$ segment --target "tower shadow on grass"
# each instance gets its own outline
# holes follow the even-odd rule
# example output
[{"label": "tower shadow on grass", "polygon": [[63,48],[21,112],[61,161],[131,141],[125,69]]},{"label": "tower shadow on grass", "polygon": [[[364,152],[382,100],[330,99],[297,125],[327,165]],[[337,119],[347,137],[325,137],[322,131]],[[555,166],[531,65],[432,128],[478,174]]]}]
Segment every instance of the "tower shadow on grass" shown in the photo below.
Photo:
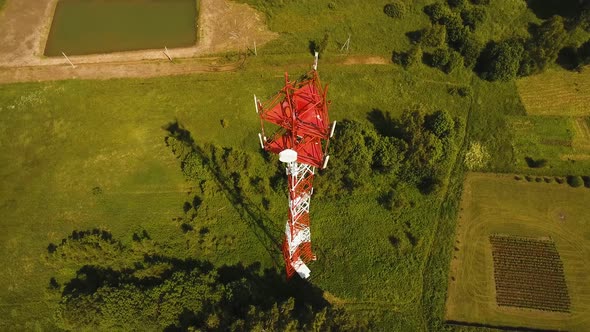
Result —
[{"label": "tower shadow on grass", "polygon": [[185,144],[203,163],[208,170],[213,176],[215,183],[219,187],[234,209],[247,224],[268,253],[276,266],[283,265],[277,258],[277,253],[281,251],[282,231],[274,225],[273,221],[258,207],[246,196],[237,191],[232,188],[233,179],[226,177],[220,170],[222,166],[216,163],[214,159],[208,157],[206,151],[196,143],[191,133],[176,120],[162,127],[171,136]]}]

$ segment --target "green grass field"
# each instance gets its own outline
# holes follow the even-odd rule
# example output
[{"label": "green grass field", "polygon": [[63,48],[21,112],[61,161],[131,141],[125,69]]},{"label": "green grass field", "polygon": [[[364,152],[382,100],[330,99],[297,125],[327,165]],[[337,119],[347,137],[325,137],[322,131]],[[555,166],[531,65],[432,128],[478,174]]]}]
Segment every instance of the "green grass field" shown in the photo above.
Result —
[{"label": "green grass field", "polygon": [[[0,292],[5,328],[51,328],[53,311],[60,295],[47,288],[50,277],[64,283],[79,269],[78,263],[62,265],[46,257],[49,243],[58,243],[74,230],[104,228],[126,244],[132,243],[131,235],[144,230],[173,257],[204,259],[220,264],[260,262],[263,267],[273,267],[280,254],[278,250],[270,255],[231,203],[221,194],[209,202],[207,215],[196,219],[197,225],[206,226],[214,243],[207,247],[198,244],[198,232],[184,234],[174,218],[185,216],[182,204],[191,200],[196,184],[185,179],[173,154],[164,142],[164,126],[176,120],[186,128],[198,143],[212,143],[244,151],[258,164],[266,163],[258,152],[258,120],[251,104],[251,94],[269,98],[282,82],[281,71],[271,66],[264,70],[254,62],[241,72],[208,74],[185,77],[99,81],[73,81],[4,85],[0,87],[0,111],[5,119],[0,128],[0,150],[7,162],[1,165],[1,212],[3,217],[1,241],[5,254],[1,260],[6,267],[0,274],[6,286]],[[423,322],[414,313],[419,311],[423,271],[438,211],[424,207],[438,204],[438,199],[422,196],[416,191],[412,196],[416,208],[402,217],[394,217],[378,203],[380,187],[338,200],[316,199],[312,208],[313,236],[320,260],[311,264],[314,283],[359,314],[366,315],[366,309],[381,317],[377,323],[386,326],[393,320],[400,326],[420,326]],[[430,110],[444,108],[462,118],[470,100],[447,94],[447,85],[391,66],[341,66],[325,64],[322,69],[322,78],[329,83],[333,119],[354,119],[371,124],[368,115],[376,108],[397,117],[403,110],[421,102]],[[286,215],[282,195],[269,195],[272,207],[267,213],[279,235]],[[405,243],[405,249],[396,249],[389,241],[390,236],[404,237],[412,236],[413,244]],[[285,67],[295,75],[306,70],[297,65]],[[430,98],[438,95],[437,103]]]},{"label": "green grass field", "polygon": [[[448,320],[470,323],[477,323],[495,326],[511,326],[578,331],[583,331],[589,328],[588,313],[590,309],[590,288],[586,276],[590,271],[588,265],[590,255],[590,234],[585,224],[590,214],[587,208],[587,203],[590,199],[590,190],[583,188],[572,188],[564,184],[528,183],[524,181],[516,181],[512,176],[475,173],[467,175],[464,187],[451,269],[446,314]],[[564,265],[565,276],[571,300],[571,314],[566,314],[501,307],[496,306],[492,259],[489,238],[490,234],[502,234],[529,237],[550,237],[555,243]]]},{"label": "green grass field", "polygon": [[[48,255],[48,245],[58,244],[75,230],[106,229],[126,246],[137,246],[132,236],[145,230],[160,251],[173,258],[207,260],[217,265],[259,262],[261,267],[282,271],[280,250],[270,248],[259,227],[252,227],[252,219],[264,219],[270,233],[280,235],[286,216],[285,196],[272,190],[266,194],[268,208],[262,209],[262,193],[247,193],[247,203],[237,206],[223,189],[213,186],[192,223],[196,230],[183,232],[182,221],[189,219],[196,193],[203,190],[200,183],[183,175],[180,162],[165,141],[165,126],[177,120],[199,145],[210,143],[247,154],[252,167],[247,170],[271,170],[263,178],[274,176],[273,159],[267,160],[259,151],[257,136],[259,121],[253,109],[252,94],[266,100],[281,87],[285,70],[295,77],[310,69],[309,41],[320,41],[327,32],[330,40],[318,67],[323,81],[330,84],[331,118],[356,120],[379,129],[406,110],[421,104],[429,113],[443,108],[459,120],[459,151],[445,165],[445,188],[439,196],[422,196],[416,188],[403,188],[412,206],[394,215],[378,202],[391,185],[375,178],[368,189],[332,200],[317,194],[312,204],[312,237],[319,260],[310,264],[313,284],[320,287],[331,304],[344,307],[351,316],[372,321],[376,330],[437,331],[456,329],[443,324],[449,265],[453,255],[453,240],[464,176],[463,156],[472,142],[480,142],[490,155],[481,171],[546,175],[587,174],[588,160],[567,161],[567,157],[585,146],[588,118],[532,116],[526,98],[521,98],[522,82],[486,82],[464,68],[449,74],[422,64],[406,69],[394,64],[370,65],[346,65],[345,55],[339,49],[350,33],[351,37],[350,55],[390,59],[392,51],[406,51],[411,45],[406,33],[427,27],[430,23],[422,8],[433,1],[417,1],[409,5],[405,19],[393,20],[382,13],[385,2],[297,1],[272,1],[243,0],[266,13],[271,29],[283,34],[260,50],[238,72],[144,79],[121,79],[101,81],[73,81],[0,85],[0,150],[4,162],[0,164],[0,244],[3,249],[0,297],[0,330],[56,329],[54,315],[61,294],[49,288],[53,276],[61,285],[74,277],[85,260],[63,262]],[[551,184],[531,184],[491,175],[470,175],[467,184],[482,187],[481,191],[465,190],[473,199],[471,213],[491,217],[497,209],[503,216],[551,223],[550,211],[540,210],[557,201],[571,216],[565,225],[587,240],[587,230],[578,217],[590,191]],[[525,34],[528,22],[540,22],[521,0],[493,2],[476,36],[484,40]],[[462,296],[448,318],[479,323],[516,324],[489,305],[489,293],[477,293],[451,285],[452,291]],[[531,170],[523,158],[548,158],[548,167]],[[473,273],[472,282],[478,286],[489,287],[488,275]],[[538,227],[500,224],[507,230],[537,232]],[[449,88],[470,87],[470,96],[451,95]],[[581,319],[571,318],[566,328],[588,327]],[[461,254],[480,243],[461,241]],[[584,314],[582,297],[574,302],[576,312]],[[552,328],[560,324],[547,318],[541,327]],[[568,249],[563,260],[575,260],[576,253]],[[572,284],[584,297],[588,289]],[[260,215],[252,217],[243,212],[250,208]],[[560,230],[548,229],[561,237]]]}]

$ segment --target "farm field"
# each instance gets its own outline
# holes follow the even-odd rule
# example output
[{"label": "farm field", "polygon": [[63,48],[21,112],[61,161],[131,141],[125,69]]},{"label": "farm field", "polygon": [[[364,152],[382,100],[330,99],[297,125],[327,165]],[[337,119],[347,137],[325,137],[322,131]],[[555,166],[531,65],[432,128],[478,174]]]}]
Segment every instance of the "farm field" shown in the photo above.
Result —
[{"label": "farm field", "polygon": [[[543,116],[529,115],[527,116],[511,116],[507,118],[508,126],[513,134],[512,146],[515,160],[514,171],[532,174],[545,175],[585,174],[590,167],[590,138],[586,131],[587,125],[586,118],[578,118],[562,116]],[[542,167],[534,167],[534,161],[544,160],[546,164]]]},{"label": "farm field", "polygon": [[60,0],[56,8],[44,53],[47,56],[61,56],[62,51],[69,55],[77,55],[146,49],[161,49],[165,46],[170,48],[195,45],[196,39],[197,13],[195,0],[151,1],[124,1],[110,2],[100,1]]},{"label": "farm field", "polygon": [[[465,181],[451,267],[446,312],[446,320],[490,326],[506,326],[578,331],[585,331],[589,328],[588,312],[590,308],[590,287],[585,276],[589,273],[588,260],[590,256],[590,236],[586,224],[588,218],[587,203],[590,199],[590,191],[583,188],[571,188],[565,184],[529,183],[515,180],[511,175],[469,173]],[[571,303],[570,313],[558,311],[568,311],[567,306],[553,307],[556,311],[524,309],[507,306],[499,306],[497,301],[501,299],[505,304],[507,299],[496,292],[498,285],[494,280],[494,274],[499,267],[493,262],[501,256],[493,255],[494,246],[501,246],[507,235],[518,243],[539,243],[550,256],[556,253],[561,257],[567,290]],[[565,293],[556,293],[557,301],[567,301]],[[511,255],[518,253],[517,246],[507,253]],[[519,264],[525,264],[528,258],[522,257]],[[555,291],[560,288],[557,275]],[[517,269],[518,273],[526,273],[525,268]],[[551,303],[548,297],[540,303]],[[557,250],[553,253],[551,248],[552,242]],[[542,265],[532,265],[532,271]],[[550,275],[529,276],[540,278]],[[560,268],[558,263],[551,270]]]},{"label": "farm field", "polygon": [[579,72],[556,69],[551,69],[544,73],[535,75],[517,80],[518,90],[528,115],[541,115],[562,116],[581,117],[590,115],[590,90],[587,88],[590,83],[590,70],[583,70]]}]

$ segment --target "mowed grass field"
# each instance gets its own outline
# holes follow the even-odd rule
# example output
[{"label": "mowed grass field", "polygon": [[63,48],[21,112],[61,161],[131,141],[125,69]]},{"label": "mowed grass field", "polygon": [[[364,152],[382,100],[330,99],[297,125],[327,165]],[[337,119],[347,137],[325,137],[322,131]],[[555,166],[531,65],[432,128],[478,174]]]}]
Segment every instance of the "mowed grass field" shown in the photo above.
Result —
[{"label": "mowed grass field", "polygon": [[541,115],[564,116],[581,117],[590,115],[590,89],[587,88],[590,84],[590,68],[586,67],[580,72],[561,70],[563,69],[551,69],[541,74],[519,79],[517,82],[518,90],[522,101],[526,109],[527,114],[532,115]]},{"label": "mowed grass field", "polygon": [[[215,220],[204,221],[212,238],[227,239],[205,249],[197,245],[198,232],[183,233],[175,218],[184,216],[183,205],[190,200],[195,184],[184,178],[178,161],[164,142],[167,132],[162,128],[175,120],[184,126],[198,143],[212,143],[246,152],[257,162],[264,162],[256,137],[260,125],[251,101],[253,92],[260,98],[269,98],[281,87],[284,69],[295,76],[306,71],[310,65],[265,66],[255,63],[238,72],[162,78],[97,81],[73,81],[0,85],[0,152],[3,156],[0,166],[0,245],[1,249],[0,294],[0,329],[53,329],[53,316],[60,294],[49,289],[49,281],[53,276],[61,283],[73,278],[78,268],[74,265],[64,267],[47,258],[48,244],[60,242],[74,231],[102,228],[110,231],[115,239],[131,246],[133,233],[145,231],[173,257],[209,260],[217,265],[259,262],[263,268],[282,268],[280,251],[270,254],[224,195],[217,195],[209,213]],[[370,192],[337,200],[315,200],[312,207],[313,237],[320,260],[309,265],[314,272],[312,282],[328,292],[333,300],[363,314],[370,312],[379,326],[398,326],[414,330],[423,325],[421,314],[422,277],[437,215],[437,198],[423,197],[416,191],[413,213],[395,217],[378,203],[379,187]],[[445,108],[458,117],[463,118],[470,100],[447,94],[447,83],[424,78],[423,74],[406,72],[395,66],[373,65],[345,66],[328,64],[320,68],[323,81],[330,82],[331,116],[334,120],[353,119],[370,124],[369,114],[378,108],[396,118],[407,108],[421,102],[430,110]],[[286,217],[285,196],[270,195],[272,209],[267,213],[280,233]],[[411,234],[416,243],[402,252],[389,243],[389,236]]]},{"label": "mowed grass field", "polygon": [[[529,183],[525,181],[517,181],[509,175],[470,173],[465,180],[450,272],[449,289],[446,310],[446,319],[451,321],[498,326],[524,327],[576,331],[587,331],[590,327],[590,286],[587,277],[590,272],[590,230],[587,223],[590,217],[588,206],[590,199],[590,190],[583,188],[572,188],[564,184]],[[493,234],[538,238],[552,238],[563,263],[566,281],[571,301],[571,313],[559,313],[497,306],[495,296],[494,271],[489,237]]]}]

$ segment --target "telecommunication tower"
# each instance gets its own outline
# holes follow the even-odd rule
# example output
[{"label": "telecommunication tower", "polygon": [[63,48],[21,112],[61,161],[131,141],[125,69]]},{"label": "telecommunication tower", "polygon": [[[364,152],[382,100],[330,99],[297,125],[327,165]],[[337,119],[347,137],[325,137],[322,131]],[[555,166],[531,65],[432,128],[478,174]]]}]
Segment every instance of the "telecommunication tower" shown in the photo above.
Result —
[{"label": "telecommunication tower", "polygon": [[[286,164],[286,173],[288,178],[289,196],[289,210],[282,249],[288,279],[296,273],[304,279],[309,277],[311,271],[305,264],[316,259],[311,247],[310,221],[309,214],[311,197],[313,193],[313,180],[316,168],[326,168],[329,158],[327,151],[329,144],[329,139],[333,136],[336,122],[329,124],[328,109],[330,101],[326,100],[327,86],[322,87],[317,70],[318,55],[316,51],[313,69],[302,78],[291,82],[287,73],[285,73],[285,85],[273,98],[263,103],[254,96],[256,111],[260,118],[262,131],[259,135],[261,148],[272,153],[279,155],[279,160]],[[267,138],[265,131],[265,125],[274,127],[273,133]]]}]

